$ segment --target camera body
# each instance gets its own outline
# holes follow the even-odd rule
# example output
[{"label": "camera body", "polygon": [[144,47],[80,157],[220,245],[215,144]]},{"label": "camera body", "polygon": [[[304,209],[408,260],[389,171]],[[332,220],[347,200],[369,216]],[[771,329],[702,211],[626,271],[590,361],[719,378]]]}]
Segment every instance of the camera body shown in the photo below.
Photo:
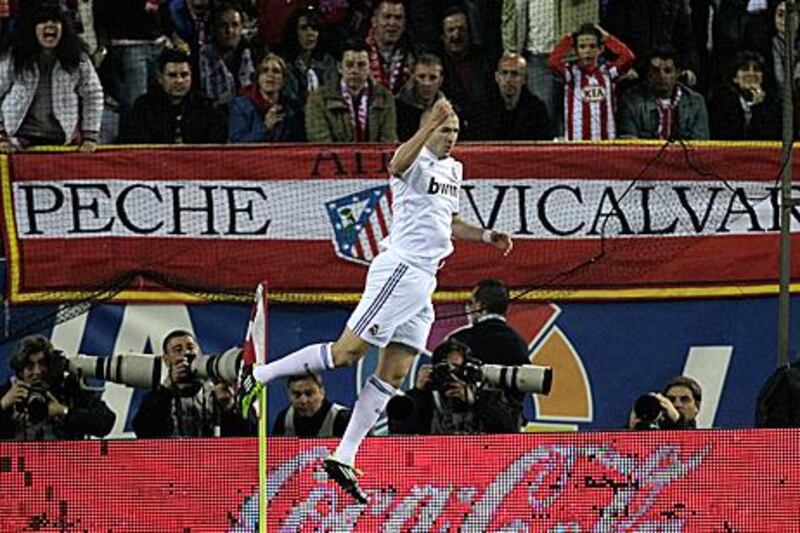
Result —
[{"label": "camera body", "polygon": [[[532,365],[521,365],[509,366],[505,365],[483,364],[481,360],[474,357],[466,344],[456,339],[451,338],[438,346],[433,353],[433,372],[429,390],[440,390],[454,380],[453,376],[470,385],[486,383],[510,392],[525,394],[530,393],[548,395],[551,389],[553,376],[551,367]],[[462,361],[459,365],[447,362],[447,355],[453,352],[459,352],[462,356]]]},{"label": "camera body", "polygon": [[34,424],[42,422],[48,418],[48,408],[49,400],[48,396],[49,386],[44,385],[29,386],[27,399],[22,403],[17,404],[19,411],[27,412],[29,421]]},{"label": "camera body", "polygon": [[50,399],[49,393],[60,396],[64,389],[66,377],[68,376],[68,368],[67,361],[62,351],[54,349],[52,355],[47,364],[47,374],[45,380],[32,385],[24,385],[28,391],[27,398],[16,406],[18,411],[27,413],[29,422],[36,424],[45,421],[48,417]]},{"label": "camera body", "polygon": [[633,409],[634,413],[638,420],[633,429],[641,430],[660,429],[660,423],[664,417],[664,412],[658,399],[654,393],[648,393],[637,398]]},{"label": "camera body", "polygon": [[202,380],[197,374],[195,366],[197,358],[197,353],[190,351],[183,354],[183,358],[185,359],[188,371],[179,378],[175,380],[176,383],[185,385],[188,384],[200,383]]},{"label": "camera body", "polygon": [[429,390],[444,390],[450,383],[455,382],[456,378],[470,385],[478,384],[482,379],[483,374],[481,368],[481,361],[467,357],[463,363],[459,365],[454,365],[445,361],[434,364],[432,370],[432,376],[429,385]]}]

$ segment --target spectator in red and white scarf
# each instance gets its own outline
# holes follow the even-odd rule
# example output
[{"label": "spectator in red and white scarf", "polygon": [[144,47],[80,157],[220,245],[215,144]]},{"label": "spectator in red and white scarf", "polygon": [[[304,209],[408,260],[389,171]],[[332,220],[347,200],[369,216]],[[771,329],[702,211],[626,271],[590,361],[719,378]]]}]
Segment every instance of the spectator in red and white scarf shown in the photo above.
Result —
[{"label": "spectator in red and white scarf", "polygon": [[372,19],[372,25],[366,39],[370,62],[370,73],[376,81],[397,95],[411,75],[411,68],[414,58],[408,46],[408,41],[405,33],[406,23],[406,15],[405,8],[401,0],[381,0],[376,6]]},{"label": "spectator in red and white scarf", "polygon": [[238,143],[251,142],[288,142],[305,140],[302,112],[298,105],[288,99],[284,89],[288,78],[287,65],[281,57],[275,54],[268,54],[261,61],[256,72],[256,83],[244,88],[241,96],[234,98],[230,105],[229,118],[229,141]]},{"label": "spectator in red and white scarf", "polygon": [[678,81],[682,71],[677,51],[671,47],[662,47],[650,55],[645,81],[624,93],[620,101],[620,108],[618,124],[618,137],[625,138],[680,140],[698,140],[709,139],[709,121],[707,107],[703,96]]},{"label": "spectator in red and white scarf", "polygon": [[385,88],[371,79],[369,72],[369,56],[363,41],[351,40],[342,47],[338,63],[341,79],[339,83],[325,86],[309,96],[305,109],[305,120],[307,139],[312,142],[392,142],[397,139],[396,126],[396,109],[394,96]]}]

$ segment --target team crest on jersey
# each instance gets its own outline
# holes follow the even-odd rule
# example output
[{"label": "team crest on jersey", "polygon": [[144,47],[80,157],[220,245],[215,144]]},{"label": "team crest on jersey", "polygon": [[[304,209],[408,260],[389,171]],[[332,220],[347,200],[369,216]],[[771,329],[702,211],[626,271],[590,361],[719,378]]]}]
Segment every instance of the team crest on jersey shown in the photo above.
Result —
[{"label": "team crest on jersey", "polygon": [[333,244],[338,256],[346,260],[368,265],[379,252],[378,243],[387,236],[391,225],[391,191],[388,185],[363,190],[326,202],[326,207],[333,230]]}]

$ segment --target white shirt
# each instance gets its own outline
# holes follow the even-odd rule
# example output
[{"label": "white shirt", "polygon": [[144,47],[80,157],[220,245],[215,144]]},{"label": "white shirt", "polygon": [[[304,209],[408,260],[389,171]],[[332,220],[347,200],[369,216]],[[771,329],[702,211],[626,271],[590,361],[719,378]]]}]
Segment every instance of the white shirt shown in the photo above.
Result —
[{"label": "white shirt", "polygon": [[401,177],[391,176],[390,184],[393,200],[392,223],[389,234],[381,243],[381,248],[392,252],[408,263],[430,271],[435,271],[440,261],[452,253],[452,217],[459,212],[459,198],[463,172],[462,164],[451,157],[440,159],[425,146],[416,159]]}]

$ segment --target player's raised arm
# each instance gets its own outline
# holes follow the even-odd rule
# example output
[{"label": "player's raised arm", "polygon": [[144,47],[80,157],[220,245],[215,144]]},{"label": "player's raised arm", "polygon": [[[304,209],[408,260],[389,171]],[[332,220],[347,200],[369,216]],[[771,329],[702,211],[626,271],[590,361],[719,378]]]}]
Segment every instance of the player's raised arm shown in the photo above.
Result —
[{"label": "player's raised arm", "polygon": [[442,98],[435,103],[429,112],[424,115],[420,126],[416,133],[407,141],[399,146],[389,164],[388,170],[392,175],[400,177],[411,166],[430,137],[454,112],[450,103],[446,99]]}]

